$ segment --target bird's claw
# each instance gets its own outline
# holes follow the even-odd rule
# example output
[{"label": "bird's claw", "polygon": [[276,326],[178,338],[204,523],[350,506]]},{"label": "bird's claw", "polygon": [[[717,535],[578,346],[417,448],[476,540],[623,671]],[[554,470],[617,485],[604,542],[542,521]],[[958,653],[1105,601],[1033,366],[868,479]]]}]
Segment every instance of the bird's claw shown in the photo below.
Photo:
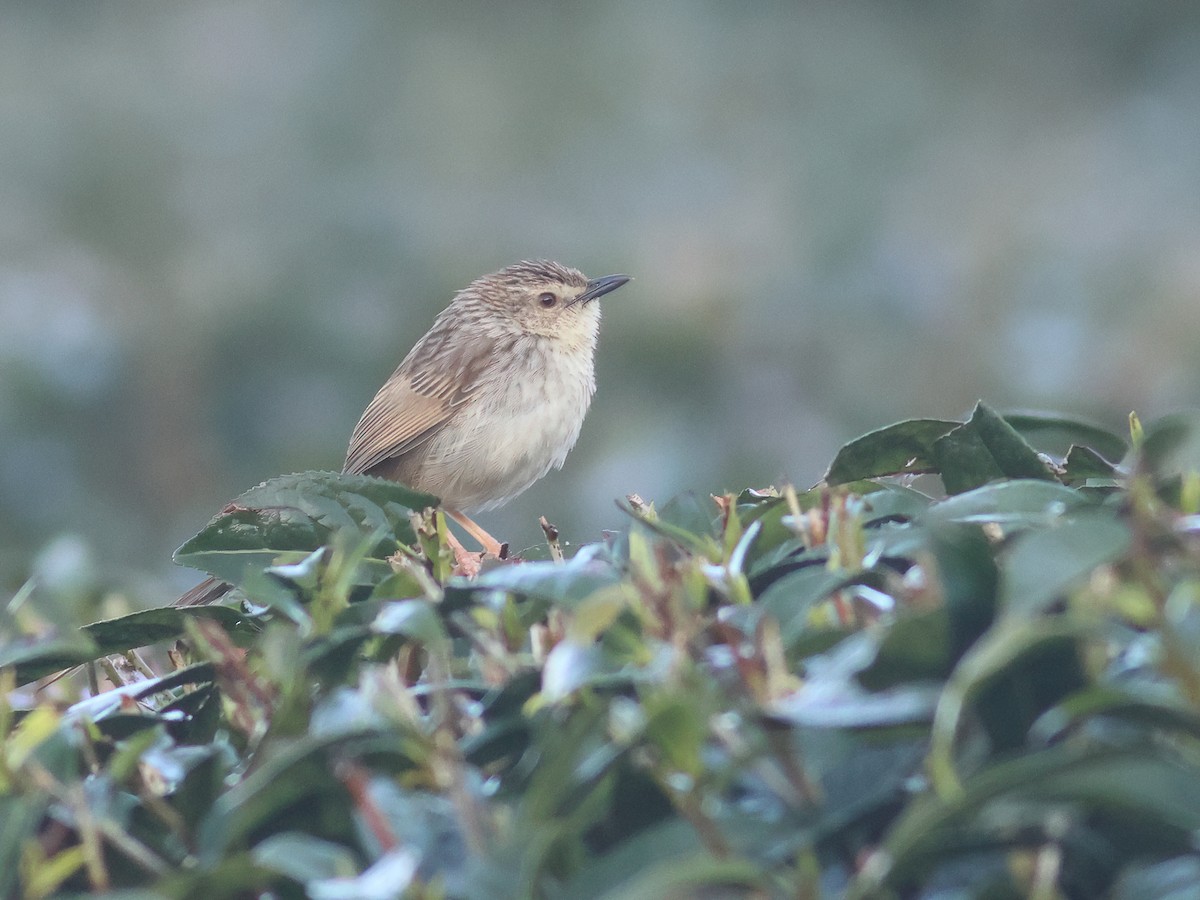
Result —
[{"label": "bird's claw", "polygon": [[459,546],[454,548],[455,565],[453,570],[453,574],[472,579],[478,575],[482,566],[483,553],[469,551]]}]

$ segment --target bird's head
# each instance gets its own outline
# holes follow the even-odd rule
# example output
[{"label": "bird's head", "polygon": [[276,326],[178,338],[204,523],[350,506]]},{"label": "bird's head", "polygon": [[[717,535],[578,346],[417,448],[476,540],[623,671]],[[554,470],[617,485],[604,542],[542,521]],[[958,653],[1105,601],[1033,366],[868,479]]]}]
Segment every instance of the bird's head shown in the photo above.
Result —
[{"label": "bird's head", "polygon": [[557,339],[573,345],[583,342],[594,342],[600,315],[597,299],[630,281],[629,276],[615,275],[590,280],[577,270],[552,261],[539,260],[521,262],[477,279],[455,301],[466,301],[485,309],[508,330]]}]

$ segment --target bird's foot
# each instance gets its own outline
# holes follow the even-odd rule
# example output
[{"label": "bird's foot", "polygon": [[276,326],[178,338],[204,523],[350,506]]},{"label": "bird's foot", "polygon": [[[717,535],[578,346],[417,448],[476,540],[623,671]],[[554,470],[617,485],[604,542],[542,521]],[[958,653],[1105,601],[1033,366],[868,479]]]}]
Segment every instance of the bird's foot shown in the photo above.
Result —
[{"label": "bird's foot", "polygon": [[471,579],[475,578],[481,570],[484,553],[467,551],[461,544],[453,548],[455,563],[452,574],[461,576]]}]

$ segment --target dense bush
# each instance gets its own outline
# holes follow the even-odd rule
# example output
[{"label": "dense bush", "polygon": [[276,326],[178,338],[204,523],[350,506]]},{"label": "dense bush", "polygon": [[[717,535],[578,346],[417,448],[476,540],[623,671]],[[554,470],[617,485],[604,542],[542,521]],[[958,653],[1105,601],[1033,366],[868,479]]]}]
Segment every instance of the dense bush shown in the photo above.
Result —
[{"label": "dense bush", "polygon": [[[881,429],[842,448],[820,487],[674,499],[660,508],[630,496],[627,528],[564,559],[549,527],[546,560],[494,565],[473,583],[450,577],[443,521],[428,498],[389,482],[317,472],[274,479],[243,495],[179,550],[178,559],[238,585],[222,606],[144,611],[78,628],[52,593],[30,585],[2,613],[0,739],[0,896],[111,892],[123,897],[509,898],[823,897],[1160,898],[1200,883],[1200,416],[1174,416],[1123,438],[1060,417],[997,414],[980,404],[967,422],[916,420]],[[125,684],[72,703],[32,702],[31,681],[103,656],[99,669]]]}]

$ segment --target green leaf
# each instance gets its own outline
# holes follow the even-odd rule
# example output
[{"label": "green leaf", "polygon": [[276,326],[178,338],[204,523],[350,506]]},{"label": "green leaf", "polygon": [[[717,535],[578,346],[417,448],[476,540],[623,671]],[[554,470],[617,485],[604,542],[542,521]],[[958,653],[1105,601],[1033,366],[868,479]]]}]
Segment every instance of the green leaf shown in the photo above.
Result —
[{"label": "green leaf", "polygon": [[1019,810],[1035,821],[1046,814],[1047,804],[1090,810],[1093,816],[1102,815],[1096,830],[1109,832],[1113,852],[1132,858],[1137,852],[1128,837],[1139,832],[1161,855],[1189,850],[1192,834],[1200,825],[1200,772],[1148,746],[1125,750],[1067,746],[1029,754],[984,769],[969,780],[963,793],[949,802],[928,794],[911,806],[891,830],[883,845],[883,852],[864,868],[847,896],[851,898],[875,897],[918,884],[935,865],[987,847],[1011,847],[1013,835],[1008,823],[1020,822]]},{"label": "green leaf", "polygon": [[998,574],[987,543],[979,529],[971,526],[939,524],[926,530],[926,547],[923,556],[927,579],[936,579],[933,593],[941,597],[942,603],[938,608],[917,611],[901,610],[895,623],[884,632],[872,662],[858,673],[858,682],[870,690],[879,690],[905,684],[910,681],[944,679],[967,648],[974,643],[991,623],[994,615]]},{"label": "green leaf", "polygon": [[955,661],[984,633],[994,620],[997,604],[999,573],[990,544],[980,528],[970,525],[936,525],[930,529],[929,545],[944,607],[948,616],[950,631],[948,650]]},{"label": "green leaf", "polygon": [[64,715],[65,721],[75,721],[81,719],[89,721],[100,721],[123,710],[125,699],[140,701],[185,685],[201,684],[213,680],[215,671],[211,663],[198,663],[157,678],[136,682],[106,691],[73,704]]},{"label": "green leaf", "polygon": [[955,746],[961,723],[968,708],[975,708],[993,745],[1001,750],[1023,745],[1029,727],[1044,712],[1084,686],[1078,658],[1081,641],[1090,631],[1090,626],[1062,617],[1049,620],[1001,618],[961,658],[939,698],[928,764],[936,791],[949,798],[962,790],[955,764]]},{"label": "green leaf", "polygon": [[1164,417],[1146,426],[1145,437],[1140,450],[1142,466],[1158,477],[1200,471],[1200,412],[1183,412]]},{"label": "green leaf", "polygon": [[871,663],[858,674],[858,682],[871,691],[882,691],[912,681],[930,681],[944,678],[950,671],[956,659],[952,643],[949,617],[944,607],[903,616],[886,631]]},{"label": "green leaf", "polygon": [[464,603],[481,591],[499,590],[528,597],[536,597],[558,605],[569,607],[600,589],[619,583],[622,574],[604,558],[605,548],[597,544],[590,544],[580,548],[573,558],[565,563],[547,562],[528,562],[496,567],[483,573],[474,580],[456,579],[447,587],[447,599]]},{"label": "green leaf", "polygon": [[1196,895],[1196,887],[1200,882],[1200,857],[1193,854],[1179,857],[1155,864],[1134,865],[1119,879],[1110,896],[1112,900],[1189,900]]},{"label": "green leaf", "polygon": [[141,611],[113,619],[104,620],[85,626],[83,630],[95,641],[102,654],[110,654],[178,637],[184,633],[186,621],[196,619],[216,621],[227,633],[249,637],[258,633],[259,629],[250,617],[235,608],[220,606],[198,607],[165,607]]},{"label": "green leaf", "polygon": [[948,493],[958,494],[1000,478],[1028,478],[1051,481],[1055,477],[1035,451],[1009,423],[981,402],[976,407],[970,420],[933,442],[933,459]]},{"label": "green leaf", "polygon": [[884,483],[875,485],[878,489],[861,495],[862,501],[862,513],[864,524],[869,526],[887,520],[911,520],[923,513],[932,501],[928,495],[909,487],[897,484]]},{"label": "green leaf", "polygon": [[552,648],[543,665],[541,697],[545,700],[552,703],[564,700],[599,676],[610,671],[602,649],[594,644],[583,644],[570,640],[562,640]]},{"label": "green leaf", "polygon": [[257,627],[241,610],[220,606],[199,606],[195,607],[168,607],[141,611],[109,620],[100,621],[83,627],[80,632],[92,643],[74,645],[76,649],[66,652],[57,644],[48,644],[44,653],[29,655],[16,666],[18,683],[24,684],[65,669],[105,656],[180,637],[185,632],[185,623],[190,619],[199,618],[217,621],[228,633],[245,638],[257,633]]},{"label": "green leaf", "polygon": [[1061,741],[1069,732],[1101,717],[1116,719],[1195,738],[1200,738],[1200,715],[1174,698],[1167,696],[1140,695],[1134,691],[1103,685],[1083,690],[1068,697],[1061,703],[1046,712],[1034,725],[1030,732],[1030,740],[1047,745]]},{"label": "green leaf", "polygon": [[675,858],[641,870],[615,889],[603,895],[603,900],[661,900],[665,898],[709,897],[746,898],[765,896],[766,883],[759,868],[745,859],[717,859],[707,855],[696,856]]},{"label": "green leaf", "polygon": [[31,841],[36,841],[36,829],[52,799],[46,793],[34,793],[28,796],[0,795],[0,897],[18,897],[23,894],[18,888],[18,880],[21,859]]},{"label": "green leaf", "polygon": [[691,530],[697,526],[697,520],[693,511],[689,512],[690,503],[673,512],[673,517],[682,519],[689,524],[682,526],[670,520],[661,518],[652,506],[641,509],[634,508],[626,499],[617,501],[617,506],[639,524],[655,534],[665,538],[694,554],[701,555],[716,551],[719,546],[709,527],[699,531]]},{"label": "green leaf", "polygon": [[1043,451],[1062,456],[1073,446],[1085,449],[1118,463],[1128,451],[1128,444],[1124,437],[1104,427],[1091,422],[1063,416],[1055,413],[1025,412],[1005,413],[1004,419],[1032,445]]},{"label": "green leaf", "polygon": [[448,642],[448,638],[438,613],[430,602],[422,600],[405,600],[384,604],[371,626],[372,630],[378,633],[402,635],[418,641],[432,650],[439,651],[444,650]]},{"label": "green leaf", "polygon": [[96,658],[103,654],[87,636],[81,632],[71,636],[45,638],[19,637],[6,642],[0,650],[0,667],[16,667],[18,685],[25,684],[42,677]]},{"label": "green leaf", "polygon": [[403,897],[416,878],[419,860],[417,854],[407,847],[400,846],[384,853],[359,875],[352,877],[329,878],[311,881],[306,886],[306,895],[314,900],[358,900],[362,898],[380,898]]},{"label": "green leaf", "polygon": [[934,470],[933,448],[936,441],[961,424],[955,421],[930,419],[914,419],[896,423],[866,434],[844,445],[838,452],[826,473],[824,480],[829,484],[840,484],[889,475],[921,473]]},{"label": "green leaf", "polygon": [[302,827],[306,833],[325,839],[343,838],[353,832],[352,806],[343,786],[334,773],[331,757],[339,752],[352,753],[358,745],[372,747],[378,753],[382,748],[376,737],[385,736],[392,755],[400,755],[402,747],[397,735],[374,726],[307,737],[277,744],[249,775],[219,797],[196,830],[195,847],[202,866],[212,866],[245,846],[251,835],[263,836],[274,831],[292,830]]},{"label": "green leaf", "polygon": [[810,630],[809,615],[814,606],[824,601],[835,591],[863,580],[874,580],[874,576],[868,573],[828,569],[823,565],[809,565],[789,573],[771,584],[762,594],[756,604],[769,613],[779,622],[784,645],[789,649]]},{"label": "green leaf", "polygon": [[667,767],[671,770],[698,778],[701,774],[703,764],[702,755],[707,734],[707,717],[702,698],[666,691],[652,691],[642,700],[647,714],[645,729],[646,738],[657,746]]},{"label": "green leaf", "polygon": [[357,876],[359,869],[358,862],[354,854],[344,846],[299,832],[279,832],[256,844],[252,852],[252,857],[258,866],[286,875],[301,885],[317,879],[341,877],[346,878]]},{"label": "green leaf", "polygon": [[938,501],[930,505],[924,517],[924,521],[969,523],[996,523],[1007,527],[1043,525],[1060,518],[1067,512],[1090,504],[1089,499],[1077,491],[1057,483],[1039,480],[1019,479],[992,483]]},{"label": "green leaf", "polygon": [[817,679],[807,683],[797,692],[774,702],[765,710],[772,719],[813,728],[865,729],[932,721],[936,705],[938,689],[933,683],[914,684],[874,691],[857,688],[852,682],[829,679]]},{"label": "green leaf", "polygon": [[1001,599],[1006,612],[1033,615],[1084,580],[1100,565],[1116,562],[1128,553],[1132,540],[1128,525],[1115,517],[1110,510],[1085,511],[1073,514],[1054,526],[1030,531],[1019,537],[1001,564]]},{"label": "green leaf", "polygon": [[702,500],[693,492],[686,492],[670,499],[658,512],[658,521],[690,533],[698,537],[714,536],[714,521],[716,510],[711,500]]},{"label": "green leaf", "polygon": [[274,478],[250,490],[233,501],[199,533],[176,550],[175,562],[204,570],[230,583],[241,584],[248,570],[260,570],[276,563],[293,563],[330,542],[335,533],[349,530],[366,537],[387,538],[374,552],[381,557],[388,555],[397,542],[407,544],[416,541],[408,513],[438,504],[433,496],[416,492],[398,483],[366,476],[324,472],[307,472]]},{"label": "green leaf", "polygon": [[260,510],[275,509],[294,509],[331,531],[358,528],[364,535],[391,529],[399,522],[405,526],[405,543],[414,540],[408,521],[408,512],[438,506],[439,500],[432,495],[415,491],[398,482],[369,476],[321,471],[311,471],[273,478],[244,493],[229,505],[234,507]]},{"label": "green leaf", "polygon": [[695,858],[704,850],[694,828],[678,818],[670,818],[623,838],[610,852],[586,861],[582,869],[573,876],[559,896],[576,900],[596,900],[600,898],[624,898],[626,887],[640,875],[661,866],[678,865],[680,860]]},{"label": "green leaf", "polygon": [[1116,466],[1089,447],[1073,445],[1069,449],[1063,465],[1068,483],[1073,484],[1081,483],[1091,480],[1106,480],[1116,478],[1119,472]]}]

